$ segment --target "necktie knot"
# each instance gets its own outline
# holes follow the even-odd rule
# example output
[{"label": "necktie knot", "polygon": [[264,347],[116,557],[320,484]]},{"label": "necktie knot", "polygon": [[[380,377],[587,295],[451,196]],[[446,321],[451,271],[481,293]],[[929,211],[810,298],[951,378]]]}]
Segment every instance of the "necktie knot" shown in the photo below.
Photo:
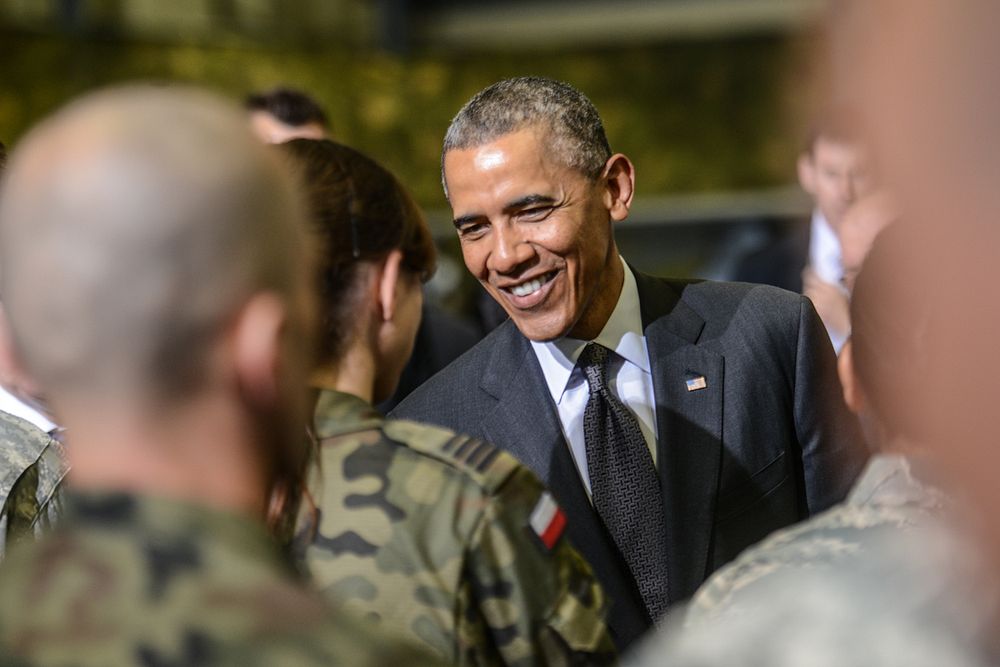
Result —
[{"label": "necktie knot", "polygon": [[605,388],[610,350],[601,345],[596,343],[588,343],[579,359],[579,364],[587,379],[591,394],[599,392]]}]

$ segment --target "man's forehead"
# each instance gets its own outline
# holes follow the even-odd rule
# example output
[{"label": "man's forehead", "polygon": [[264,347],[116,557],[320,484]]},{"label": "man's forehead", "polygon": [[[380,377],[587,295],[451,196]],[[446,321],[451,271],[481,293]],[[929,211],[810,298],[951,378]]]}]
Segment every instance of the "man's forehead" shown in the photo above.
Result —
[{"label": "man's forehead", "polygon": [[860,161],[866,158],[867,151],[861,142],[843,138],[831,137],[820,135],[813,144],[812,154],[815,159],[852,159]]}]

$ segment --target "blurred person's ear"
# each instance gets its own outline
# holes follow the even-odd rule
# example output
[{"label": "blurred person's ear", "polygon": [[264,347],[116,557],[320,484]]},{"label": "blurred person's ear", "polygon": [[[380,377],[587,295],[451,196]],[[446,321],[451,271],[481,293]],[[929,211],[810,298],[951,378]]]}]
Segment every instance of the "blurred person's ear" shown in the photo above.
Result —
[{"label": "blurred person's ear", "polygon": [[816,170],[812,155],[810,151],[804,151],[799,156],[797,162],[797,174],[800,186],[810,195],[815,195],[816,187]]},{"label": "blurred person's ear", "polygon": [[12,390],[17,394],[34,398],[41,398],[41,389],[26,370],[17,353],[7,318],[5,309],[0,303],[0,384]]},{"label": "blurred person's ear", "polygon": [[611,156],[607,162],[602,173],[601,180],[605,187],[604,204],[608,209],[612,220],[617,222],[627,218],[634,194],[635,174],[634,167],[629,159],[621,153]]},{"label": "blurred person's ear", "polygon": [[266,408],[276,405],[279,400],[281,381],[280,377],[284,336],[288,326],[288,312],[284,302],[277,294],[266,292],[253,296],[238,313],[230,331],[231,364],[238,383],[244,395],[257,406]]},{"label": "blurred person's ear", "polygon": [[863,390],[860,385],[854,368],[852,343],[849,338],[841,349],[838,359],[838,374],[842,387],[845,403],[854,414],[860,414],[865,407],[866,401]]}]

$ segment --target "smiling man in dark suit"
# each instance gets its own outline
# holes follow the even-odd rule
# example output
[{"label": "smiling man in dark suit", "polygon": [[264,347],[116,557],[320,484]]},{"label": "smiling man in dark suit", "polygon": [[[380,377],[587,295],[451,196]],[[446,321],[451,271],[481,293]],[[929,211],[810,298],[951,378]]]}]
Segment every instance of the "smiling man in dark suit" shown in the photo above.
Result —
[{"label": "smiling man in dark suit", "polygon": [[634,189],[634,166],[624,154],[612,154],[596,109],[580,92],[563,83],[532,77],[502,81],[477,94],[457,115],[444,138],[443,177],[467,267],[512,318],[404,401],[392,415],[432,422],[488,439],[521,459],[545,481],[567,513],[571,539],[591,563],[613,602],[608,621],[620,649],[637,639],[672,603],[690,596],[708,574],[775,529],[792,523],[842,500],[858,468],[858,436],[841,400],[834,354],[818,317],[807,299],[772,287],[659,279],[633,271],[618,254],[612,226],[627,217]]}]

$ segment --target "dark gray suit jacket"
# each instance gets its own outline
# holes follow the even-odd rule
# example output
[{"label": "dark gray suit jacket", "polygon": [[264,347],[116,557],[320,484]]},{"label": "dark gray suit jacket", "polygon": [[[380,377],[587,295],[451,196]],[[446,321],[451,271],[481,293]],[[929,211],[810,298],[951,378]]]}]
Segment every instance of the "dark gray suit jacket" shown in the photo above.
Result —
[{"label": "dark gray suit jacket", "polygon": [[[671,602],[688,598],[710,573],[777,528],[796,522],[843,499],[863,463],[856,422],[843,405],[833,349],[820,320],[808,299],[773,287],[733,283],[663,280],[636,273],[643,323],[652,369],[658,429],[658,466],[665,506],[669,547],[667,567]],[[434,423],[483,438],[511,452],[537,473],[567,512],[569,538],[591,564],[612,601],[608,624],[621,650],[650,628],[650,618],[628,569],[588,498],[562,433],[559,418],[531,345],[510,320],[418,389],[393,412],[392,416]],[[704,375],[708,387],[688,392],[685,380]]]}]

